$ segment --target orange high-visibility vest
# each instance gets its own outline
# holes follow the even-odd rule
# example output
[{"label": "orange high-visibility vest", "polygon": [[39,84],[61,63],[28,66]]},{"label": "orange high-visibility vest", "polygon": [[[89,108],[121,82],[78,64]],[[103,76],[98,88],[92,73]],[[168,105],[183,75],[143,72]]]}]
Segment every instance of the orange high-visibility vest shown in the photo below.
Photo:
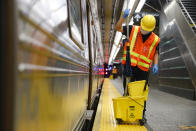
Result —
[{"label": "orange high-visibility vest", "polygon": [[140,26],[133,26],[132,29],[131,34],[129,40],[129,44],[127,41],[125,44],[123,53],[122,64],[126,64],[126,60],[127,46],[130,46],[130,50],[131,66],[138,66],[141,70],[146,71],[148,71],[153,60],[156,49],[157,46],[160,40],[160,39],[157,35],[152,32],[148,39],[143,43],[141,31],[140,33]]},{"label": "orange high-visibility vest", "polygon": [[112,73],[116,74],[117,73],[117,69],[115,67],[112,71]]}]

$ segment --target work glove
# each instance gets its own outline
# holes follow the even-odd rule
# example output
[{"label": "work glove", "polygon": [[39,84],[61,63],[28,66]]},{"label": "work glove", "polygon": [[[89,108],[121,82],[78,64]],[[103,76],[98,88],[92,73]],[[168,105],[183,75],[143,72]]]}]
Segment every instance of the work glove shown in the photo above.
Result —
[{"label": "work glove", "polygon": [[153,74],[156,75],[158,74],[158,66],[159,65],[155,64],[153,66]]},{"label": "work glove", "polygon": [[130,9],[126,9],[124,12],[123,18],[126,19],[129,14]]}]

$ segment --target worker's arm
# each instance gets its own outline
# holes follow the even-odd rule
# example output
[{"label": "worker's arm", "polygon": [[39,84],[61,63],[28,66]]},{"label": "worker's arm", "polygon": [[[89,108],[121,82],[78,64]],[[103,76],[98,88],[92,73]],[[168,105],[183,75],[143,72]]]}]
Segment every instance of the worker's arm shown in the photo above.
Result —
[{"label": "worker's arm", "polygon": [[156,50],[154,57],[154,64],[158,64],[158,52]]},{"label": "worker's arm", "polygon": [[120,32],[123,32],[123,26],[122,25],[125,21],[125,17],[124,19],[122,14],[120,17],[120,18],[115,27],[115,31],[116,30]]},{"label": "worker's arm", "polygon": [[129,9],[126,9],[124,13],[122,14],[124,15],[121,14],[120,18],[115,27],[115,31],[116,30],[120,32],[124,32],[123,31],[122,23],[124,23],[126,18],[128,17],[126,16],[129,16],[128,21],[129,23],[130,19],[131,17],[132,19],[132,16],[136,9],[140,1],[141,0],[135,0],[134,4],[132,8],[131,13]]},{"label": "worker's arm", "polygon": [[156,50],[154,57],[154,61],[153,70],[153,74],[156,74],[154,75],[158,74],[158,52]]}]

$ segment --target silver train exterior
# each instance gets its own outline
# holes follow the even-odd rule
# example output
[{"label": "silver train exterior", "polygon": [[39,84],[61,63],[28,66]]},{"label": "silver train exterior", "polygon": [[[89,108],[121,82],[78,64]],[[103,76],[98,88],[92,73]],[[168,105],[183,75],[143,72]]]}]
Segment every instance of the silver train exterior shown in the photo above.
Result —
[{"label": "silver train exterior", "polygon": [[103,62],[101,58],[101,53],[100,44],[97,39],[97,33],[93,21],[93,17],[90,5],[86,0],[48,0],[50,1],[42,0],[17,0],[12,2],[14,3],[15,33],[15,64],[14,77],[15,81],[14,90],[14,110],[13,130],[18,131],[40,131],[44,130],[51,131],[57,130],[59,131],[72,130],[77,127],[78,123],[82,121],[87,109],[90,110],[98,88],[101,84],[103,80],[103,75],[101,75]]}]

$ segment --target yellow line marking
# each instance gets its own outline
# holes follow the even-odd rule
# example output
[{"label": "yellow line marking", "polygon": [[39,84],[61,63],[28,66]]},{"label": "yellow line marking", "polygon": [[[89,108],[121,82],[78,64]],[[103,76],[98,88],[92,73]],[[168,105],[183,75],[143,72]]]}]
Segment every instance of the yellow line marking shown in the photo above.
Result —
[{"label": "yellow line marking", "polygon": [[179,126],[180,128],[184,130],[189,129],[196,129],[196,126]]}]

